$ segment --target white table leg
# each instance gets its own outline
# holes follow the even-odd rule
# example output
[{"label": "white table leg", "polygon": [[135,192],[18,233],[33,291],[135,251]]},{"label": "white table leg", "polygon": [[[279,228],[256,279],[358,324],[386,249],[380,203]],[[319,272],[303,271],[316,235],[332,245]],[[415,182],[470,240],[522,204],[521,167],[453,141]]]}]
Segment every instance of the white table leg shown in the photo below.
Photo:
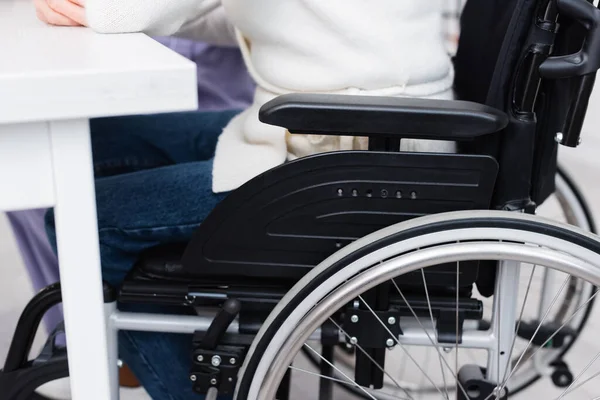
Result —
[{"label": "white table leg", "polygon": [[111,400],[106,327],[103,301],[98,240],[94,182],[88,119],[74,120],[50,122],[50,128],[56,203],[55,212],[59,260],[71,384],[72,398],[76,400]]}]

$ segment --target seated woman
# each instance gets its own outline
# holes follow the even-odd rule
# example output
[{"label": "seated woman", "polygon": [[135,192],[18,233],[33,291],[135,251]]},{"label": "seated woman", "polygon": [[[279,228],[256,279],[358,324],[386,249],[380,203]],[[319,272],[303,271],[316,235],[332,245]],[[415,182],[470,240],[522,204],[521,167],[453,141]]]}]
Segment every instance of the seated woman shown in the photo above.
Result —
[{"label": "seated woman", "polygon": [[[293,137],[282,128],[262,124],[257,117],[260,106],[280,94],[292,92],[313,92],[349,94],[451,98],[453,71],[443,43],[440,1],[382,0],[375,2],[363,0],[222,0],[226,15],[236,28],[236,35],[250,72],[258,85],[252,106],[241,112],[178,114],[104,119],[91,122],[97,178],[96,187],[103,277],[118,286],[143,250],[164,243],[186,241],[218,202],[229,192],[261,173],[288,160],[323,151],[365,148],[366,139],[309,135]],[[104,33],[143,31],[154,34],[180,34],[201,36],[215,26],[228,26],[217,0],[155,0],[87,0],[84,12],[81,0],[56,0],[52,7],[62,15]],[[194,399],[187,377],[192,340],[186,335],[155,333],[123,332],[120,338],[121,354],[154,399]],[[403,150],[453,151],[452,142],[436,146],[420,141],[403,141]],[[53,217],[48,215],[49,235],[53,236]]]}]

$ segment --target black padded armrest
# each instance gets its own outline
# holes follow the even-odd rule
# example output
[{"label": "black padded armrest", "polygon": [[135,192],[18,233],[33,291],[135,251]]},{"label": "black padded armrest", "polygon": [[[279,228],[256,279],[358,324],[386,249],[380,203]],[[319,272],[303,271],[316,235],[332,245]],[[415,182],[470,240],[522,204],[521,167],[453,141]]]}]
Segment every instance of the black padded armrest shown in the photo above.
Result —
[{"label": "black padded armrest", "polygon": [[481,104],[463,101],[438,100],[411,98],[337,95],[295,93],[280,96],[264,105],[260,110],[259,120],[267,124],[285,127],[292,133],[308,133],[312,134],[412,138],[447,140],[469,140],[475,137],[499,131],[507,125],[508,119],[506,114],[496,109]]}]

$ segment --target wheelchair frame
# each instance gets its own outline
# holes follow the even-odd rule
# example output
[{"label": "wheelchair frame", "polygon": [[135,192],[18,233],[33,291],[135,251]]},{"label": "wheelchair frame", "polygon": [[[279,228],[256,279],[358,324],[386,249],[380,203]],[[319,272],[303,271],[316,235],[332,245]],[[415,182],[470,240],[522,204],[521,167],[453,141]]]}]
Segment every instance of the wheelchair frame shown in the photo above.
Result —
[{"label": "wheelchair frame", "polygon": [[[53,335],[42,353],[43,357],[37,359],[37,365],[27,362],[27,356],[37,328],[45,311],[61,301],[60,285],[56,284],[39,293],[30,303],[18,324],[4,371],[13,371],[0,376],[0,387],[9,399],[30,399],[29,394],[43,381],[57,379],[68,375],[67,360],[63,350],[52,347]],[[110,328],[109,335],[112,352],[111,365],[118,366],[116,352],[116,336],[119,330],[132,330],[155,331],[178,333],[193,333],[197,331],[207,331],[214,320],[216,309],[211,312],[207,310],[197,316],[178,316],[121,312],[116,309],[115,294],[107,285],[105,291],[107,324]],[[426,346],[430,345],[430,339],[416,320],[403,320],[402,325],[405,334],[401,339],[401,344]],[[563,201],[575,201],[577,205],[583,199],[568,177],[557,178],[557,186],[565,197]],[[576,220],[584,223],[583,228],[595,232],[595,226],[585,202],[574,208]],[[494,343],[478,333],[473,337],[468,336],[461,346],[483,348]],[[232,334],[239,334],[239,324],[237,320],[233,320],[225,332]],[[470,331],[476,330],[476,321],[466,321],[464,329]],[[321,334],[318,329],[311,339],[319,340]],[[342,343],[348,339],[341,334],[338,339]],[[114,368],[110,374],[116,374],[119,368]],[[24,384],[14,385],[15,381],[19,381]],[[14,387],[14,392],[5,389]],[[591,307],[586,310],[585,319]],[[23,396],[18,394],[22,388]]]},{"label": "wheelchair frame", "polygon": [[[285,95],[263,107],[261,118],[264,122],[285,127],[292,133],[369,136],[371,155],[381,155],[397,151],[401,138],[471,141],[482,160],[490,143],[485,137],[491,134],[496,150],[508,141],[518,139],[527,149],[533,145],[520,137],[535,129],[536,100],[543,80],[573,79],[574,100],[562,115],[565,121],[562,131],[551,140],[567,146],[577,146],[588,101],[600,63],[600,53],[592,51],[600,46],[600,11],[585,0],[541,0],[542,8],[532,7],[525,16],[536,22],[534,27],[522,27],[523,52],[513,55],[513,64],[518,64],[518,71],[502,78],[515,88],[514,92],[486,102],[497,109],[470,102],[312,95]],[[116,309],[117,294],[108,286],[105,290],[105,305],[112,397],[118,398],[117,373],[118,369],[117,332],[121,330],[185,333],[204,332],[198,339],[208,350],[229,334],[240,334],[236,320],[239,304],[227,301],[219,313],[208,313],[195,316],[177,316],[121,312]],[[516,318],[516,300],[493,305],[503,324],[492,323],[492,331],[484,333],[468,330],[456,334],[457,346],[485,349],[491,354],[485,378],[498,383],[506,375],[507,361],[503,350],[510,346]],[[533,195],[530,183],[509,189],[505,178],[515,166],[506,163],[506,151],[499,158],[501,179],[497,184],[495,196],[486,198],[493,207],[530,212],[535,208],[532,197],[539,201],[547,197],[548,187]],[[559,10],[561,16],[571,18],[581,23],[585,29],[583,48],[578,52],[561,56],[551,55]],[[10,399],[25,400],[30,393],[25,386],[9,385],[13,368],[27,366],[25,351],[32,345],[25,339],[7,359],[8,368],[0,375],[0,387],[8,387]],[[494,294],[510,299],[518,284],[518,268],[512,260],[501,263],[494,278]],[[39,308],[29,312],[37,316],[20,321],[17,331],[37,325],[45,309],[59,301],[59,286],[54,286],[36,297]],[[30,366],[56,378],[66,362],[64,351],[56,349],[51,339],[46,349],[51,354],[59,353],[56,359],[42,367],[32,362]],[[403,335],[397,340],[398,344],[431,345],[431,336],[427,331],[420,333],[409,324],[403,325]],[[207,247],[189,245],[183,261],[184,268],[202,255],[197,249]],[[273,173],[255,179],[237,193],[256,188],[273,177]],[[298,165],[321,159],[331,162],[337,155],[325,155],[300,161]],[[253,336],[241,333],[238,343],[249,346]],[[514,129],[503,139],[496,133],[508,126]],[[433,162],[449,156],[429,155],[421,158]],[[213,356],[210,361],[215,368],[223,363],[223,358]],[[210,391],[220,383],[211,378],[205,388]],[[231,356],[230,366],[239,366],[241,359]],[[314,332],[315,339],[322,339],[326,328]],[[199,232],[192,240],[192,244],[198,244],[203,232]],[[529,175],[542,180],[530,167],[525,169]],[[505,90],[503,82],[497,81],[495,91]],[[497,111],[505,107],[504,100],[510,103],[508,113]],[[338,334],[332,339],[343,342],[348,339]],[[42,372],[35,372],[35,382],[41,381]],[[454,156],[464,164],[468,156]],[[341,188],[337,192],[341,197],[347,190]],[[193,373],[189,378],[194,382],[199,378]],[[493,341],[497,337],[508,338],[501,342]],[[527,0],[516,0],[517,7]],[[287,171],[290,167],[284,166],[278,171]],[[407,154],[395,154],[409,158]],[[217,209],[212,215],[220,215]],[[457,308],[459,291],[457,287]]]}]

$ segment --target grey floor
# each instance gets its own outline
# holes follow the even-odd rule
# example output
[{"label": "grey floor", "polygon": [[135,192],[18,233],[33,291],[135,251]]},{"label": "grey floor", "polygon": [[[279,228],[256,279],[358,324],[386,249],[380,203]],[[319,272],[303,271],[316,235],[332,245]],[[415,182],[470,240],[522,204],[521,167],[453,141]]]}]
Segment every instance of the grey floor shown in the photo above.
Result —
[{"label": "grey floor", "polygon": [[[4,215],[0,214],[0,360],[4,359],[15,324],[21,311],[32,295],[32,289]],[[577,149],[562,149],[560,157],[563,165],[574,176],[581,187],[593,210],[597,220],[600,220],[600,186],[598,182],[600,172],[600,112],[594,110],[600,110],[600,90],[595,93],[591,102],[583,134],[583,144]],[[600,325],[600,306],[596,308],[585,331],[569,355],[568,360],[575,364],[582,364],[581,369],[592,359],[591,355],[600,352],[600,343],[598,336]],[[560,392],[556,391],[548,381],[541,381],[535,388],[513,398],[520,399],[529,399],[535,396],[539,399],[553,399],[558,397]],[[565,398],[576,400],[600,399],[600,377]],[[316,386],[316,380],[307,379],[297,386],[296,399],[309,399],[317,397],[310,390]],[[122,391],[122,398],[126,400],[149,399],[142,390]],[[600,360],[590,367],[589,373],[600,371]],[[37,347],[44,340],[42,336],[36,339]]]}]

